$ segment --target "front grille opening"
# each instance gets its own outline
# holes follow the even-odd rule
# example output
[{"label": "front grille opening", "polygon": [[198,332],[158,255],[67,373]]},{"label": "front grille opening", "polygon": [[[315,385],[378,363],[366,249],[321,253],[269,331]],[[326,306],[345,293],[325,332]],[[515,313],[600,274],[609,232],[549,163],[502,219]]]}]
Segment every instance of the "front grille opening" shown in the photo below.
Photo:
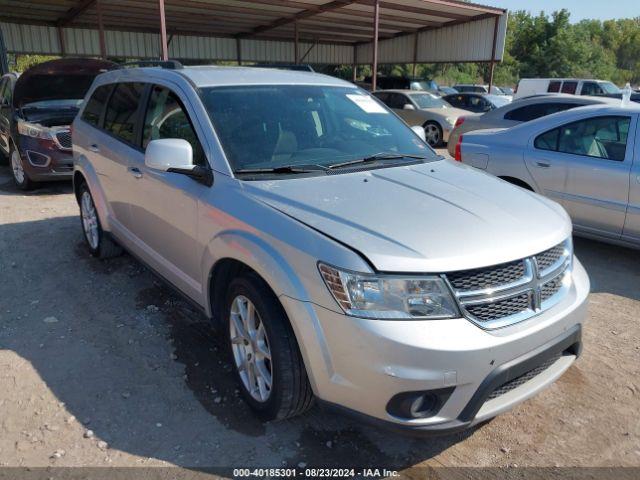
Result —
[{"label": "front grille opening", "polygon": [[564,242],[550,249],[535,256],[538,266],[539,271],[543,271],[547,269],[553,265],[557,262],[563,257],[565,249]]},{"label": "front grille opening", "polygon": [[488,396],[487,400],[491,400],[499,397],[525,384],[546,370],[558,360],[562,355],[560,352],[547,360],[543,363],[518,377],[507,382],[498,387]]},{"label": "front grille opening", "polygon": [[561,275],[543,285],[541,289],[541,301],[545,301],[552,297],[559,292],[562,287],[563,280],[565,275]]},{"label": "front grille opening", "polygon": [[69,131],[64,131],[56,133],[56,138],[61,147],[65,149],[71,149],[72,147],[72,141],[71,132]]},{"label": "front grille opening", "polygon": [[491,267],[458,272],[454,272],[447,274],[447,278],[456,291],[463,292],[493,288],[510,284],[522,279],[525,274],[525,268],[524,261],[520,260]]},{"label": "front grille opening", "polygon": [[521,313],[531,308],[531,300],[528,292],[520,295],[497,301],[475,305],[467,305],[466,309],[469,314],[479,321],[484,322],[500,319]]}]

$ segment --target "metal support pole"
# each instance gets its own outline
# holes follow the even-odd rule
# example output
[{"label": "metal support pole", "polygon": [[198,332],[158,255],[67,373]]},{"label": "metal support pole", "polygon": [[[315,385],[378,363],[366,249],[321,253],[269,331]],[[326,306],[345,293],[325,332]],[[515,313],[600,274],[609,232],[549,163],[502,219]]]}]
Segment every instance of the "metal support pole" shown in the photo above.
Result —
[{"label": "metal support pole", "polygon": [[168,48],[167,35],[166,24],[165,9],[164,0],[158,0],[160,21],[160,26],[161,48],[161,58],[164,62],[168,60]]},{"label": "metal support pole", "polygon": [[242,65],[241,45],[241,39],[238,37],[236,37],[236,48],[237,58],[237,62],[239,66]]},{"label": "metal support pole", "polygon": [[294,63],[297,64],[299,63],[299,33],[298,22],[297,19],[294,23]]},{"label": "metal support pole", "polygon": [[414,35],[414,39],[413,60],[413,71],[412,75],[415,79],[416,75],[417,66],[418,46],[419,33],[417,30]]},{"label": "metal support pole", "polygon": [[0,29],[0,75],[6,74],[9,70],[8,65],[7,51],[1,27]]},{"label": "metal support pole", "polygon": [[357,71],[358,67],[357,60],[357,45],[353,45],[353,57],[352,78],[352,82],[356,83],[357,79]]},{"label": "metal support pole", "polygon": [[63,27],[59,26],[57,29],[58,36],[60,48],[60,53],[63,58],[66,54],[66,47]]},{"label": "metal support pole", "polygon": [[491,93],[491,89],[493,85],[494,78],[495,60],[497,45],[497,38],[499,25],[499,21],[500,17],[495,15],[494,22],[494,32],[493,39],[492,54],[490,63],[489,82],[489,93]]},{"label": "metal support pole", "polygon": [[97,0],[96,3],[97,16],[99,33],[99,38],[100,54],[101,58],[106,59],[107,57],[107,53],[105,35],[103,19],[102,12],[101,0]]},{"label": "metal support pole", "polygon": [[374,21],[373,28],[374,26],[373,41],[373,51],[372,74],[372,91],[375,91],[377,88],[377,81],[378,59],[378,47],[379,25],[379,0],[374,0]]}]

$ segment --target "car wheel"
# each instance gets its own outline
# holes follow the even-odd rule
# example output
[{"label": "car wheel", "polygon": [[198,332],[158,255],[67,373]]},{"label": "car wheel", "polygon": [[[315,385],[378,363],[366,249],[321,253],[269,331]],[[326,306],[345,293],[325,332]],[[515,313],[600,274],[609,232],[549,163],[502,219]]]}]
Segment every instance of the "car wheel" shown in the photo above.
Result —
[{"label": "car wheel", "polygon": [[85,240],[92,256],[103,259],[119,256],[122,252],[122,248],[113,241],[110,236],[103,231],[100,222],[98,215],[92,196],[86,183],[83,183],[80,187],[80,210],[81,222]]},{"label": "car wheel", "polygon": [[441,126],[437,123],[432,121],[428,121],[424,126],[426,140],[429,145],[434,148],[440,146],[442,142],[443,136],[442,130]]},{"label": "car wheel", "polygon": [[9,157],[10,157],[11,169],[13,178],[16,185],[21,189],[26,191],[31,189],[35,186],[33,181],[29,178],[24,168],[23,161],[19,152],[17,148],[11,146]]},{"label": "car wheel", "polygon": [[226,336],[235,373],[245,400],[261,419],[266,421],[286,419],[301,414],[312,405],[313,395],[295,337],[282,306],[264,281],[255,274],[243,274],[231,282],[227,290],[226,313]]}]

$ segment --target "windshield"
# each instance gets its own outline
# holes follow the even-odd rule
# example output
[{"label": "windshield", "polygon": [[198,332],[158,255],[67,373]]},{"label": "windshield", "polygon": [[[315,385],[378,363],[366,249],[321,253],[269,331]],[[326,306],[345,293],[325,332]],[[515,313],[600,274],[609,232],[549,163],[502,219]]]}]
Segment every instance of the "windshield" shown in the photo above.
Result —
[{"label": "windshield", "polygon": [[600,82],[600,85],[604,92],[608,94],[618,94],[622,92],[621,89],[611,82]]},{"label": "windshield", "polygon": [[423,91],[437,90],[438,86],[436,82],[432,81],[411,81],[410,84],[410,89],[413,90],[425,90]]},{"label": "windshield", "polygon": [[425,93],[423,94],[411,94],[410,96],[413,101],[417,104],[419,108],[449,108],[449,105],[445,101],[438,97],[432,94]]},{"label": "windshield", "polygon": [[399,119],[377,100],[356,88],[294,85],[241,86],[202,88],[202,98],[233,171],[259,169],[276,169],[280,167],[312,165],[326,167],[382,154],[410,155],[437,159],[435,153]]}]

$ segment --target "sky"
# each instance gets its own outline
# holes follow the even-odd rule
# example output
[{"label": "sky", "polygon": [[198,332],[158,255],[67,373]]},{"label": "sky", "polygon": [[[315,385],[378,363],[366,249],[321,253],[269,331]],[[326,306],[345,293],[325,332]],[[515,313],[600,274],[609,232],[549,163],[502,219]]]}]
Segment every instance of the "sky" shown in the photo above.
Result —
[{"label": "sky", "polygon": [[571,14],[571,22],[577,22],[586,18],[604,20],[611,19],[640,17],[640,0],[492,0],[478,1],[474,0],[474,3],[486,4],[514,10],[527,10],[536,14],[543,10],[548,13],[564,8],[568,10]]}]

